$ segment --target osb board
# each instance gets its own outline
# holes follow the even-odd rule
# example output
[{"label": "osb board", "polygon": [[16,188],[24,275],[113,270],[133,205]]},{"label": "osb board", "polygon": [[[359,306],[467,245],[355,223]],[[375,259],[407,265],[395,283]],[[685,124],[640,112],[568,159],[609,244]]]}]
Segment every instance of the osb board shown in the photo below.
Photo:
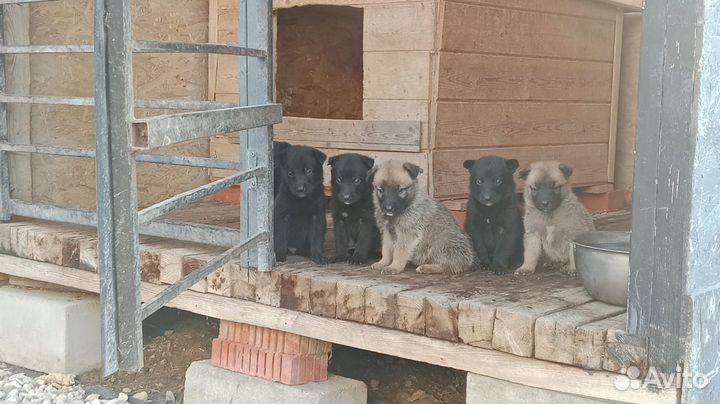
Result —
[{"label": "osb board", "polygon": [[606,178],[607,150],[607,144],[601,143],[599,144],[590,144],[547,146],[540,147],[534,146],[475,149],[435,150],[432,155],[434,194],[435,198],[450,199],[457,197],[466,197],[468,190],[468,172],[463,166],[463,161],[470,159],[477,159],[485,155],[496,155],[506,158],[514,158],[519,160],[521,167],[527,167],[531,162],[550,159],[560,161],[572,167],[574,171],[571,181],[575,186],[604,182]]},{"label": "osb board", "polygon": [[[568,277],[554,271],[542,271],[527,277],[497,276],[488,272],[476,272],[458,275],[420,275],[409,270],[399,275],[382,275],[366,267],[341,264],[320,267],[308,261],[292,257],[287,263],[277,266],[271,273],[260,273],[240,266],[235,260],[193,287],[195,291],[237,298],[325,317],[357,321],[445,340],[458,341],[475,327],[491,331],[495,334],[509,332],[516,341],[528,341],[543,350],[561,349],[571,357],[587,355],[587,343],[567,344],[565,340],[575,341],[574,330],[591,323],[623,312],[625,308],[613,307],[590,301],[576,278]],[[80,268],[80,256],[96,242],[82,243],[95,234],[92,228],[37,221],[20,221],[0,224],[0,248],[3,253],[72,268]],[[219,248],[142,236],[141,241],[140,269],[142,281],[158,284],[171,283],[197,269],[222,252]],[[592,353],[605,352],[605,335],[618,335],[624,331],[624,321],[614,321],[604,329],[595,324],[591,331]],[[614,338],[614,348],[619,354],[624,351],[623,340]],[[587,361],[588,369],[602,370],[603,362]],[[516,348],[496,344],[493,337],[493,346],[504,352],[515,352]],[[551,332],[551,324],[562,324],[563,335],[556,335]],[[85,269],[96,273],[96,258],[91,258]],[[547,339],[562,338],[562,346],[544,344]],[[362,316],[351,315],[346,309],[351,306],[362,311]]]},{"label": "osb board", "polygon": [[598,20],[493,7],[489,7],[482,5],[447,2],[445,6],[441,49],[459,52],[476,52],[530,56],[566,58],[576,60],[613,61],[613,48],[615,29],[615,21]]},{"label": "osb board", "polygon": [[422,2],[410,2],[366,5],[363,9],[364,13],[363,36],[363,47],[365,51],[430,50],[434,50],[436,11],[437,3],[433,1],[424,1]]},{"label": "osb board", "polygon": [[[379,161],[394,159],[411,162],[419,166],[423,169],[423,173],[418,177],[419,184],[426,190],[428,186],[428,177],[429,173],[428,154],[424,152],[415,153],[411,152],[369,151],[361,151],[362,154],[369,156]],[[239,149],[237,135],[230,135],[228,136],[215,136],[210,139],[210,156],[214,158],[230,160],[239,160]],[[357,150],[337,149],[320,148],[329,158],[338,154],[359,152]],[[210,179],[215,180],[230,175],[235,172],[228,170],[222,170],[210,169]],[[330,166],[326,164],[324,167],[324,176],[326,188],[330,186]]]},{"label": "osb board", "polygon": [[637,108],[640,50],[640,39],[642,28],[642,15],[638,13],[625,14],[624,22],[620,80],[618,114],[617,140],[615,166],[615,181],[616,189],[623,189],[627,191],[628,203],[631,196],[633,181],[635,140],[637,121]]},{"label": "osb board", "polygon": [[541,100],[609,102],[611,93],[612,64],[603,62],[594,62],[476,54],[464,54],[445,52],[440,52],[439,67],[438,98],[444,100]]},{"label": "osb board", "polygon": [[[206,55],[178,55],[139,55],[134,58],[135,97],[147,99],[207,99],[207,72]],[[133,30],[135,39],[196,42],[207,41],[207,0],[141,0],[133,2]],[[32,165],[33,177],[43,179],[33,183],[33,196],[35,200],[76,207],[94,208],[95,196],[94,160],[47,156],[35,156]],[[35,3],[31,6],[30,35],[32,44],[92,44],[93,13],[91,0],[69,0],[60,2]],[[92,97],[94,93],[94,63],[92,55],[31,55],[31,92],[37,95],[59,95]],[[38,105],[32,107],[31,130],[33,143],[94,148],[95,140],[94,108]],[[207,182],[207,175],[204,169],[138,164],[139,205],[148,205]],[[175,146],[172,150],[186,155],[207,156],[207,140]],[[149,111],[136,111],[137,116],[142,116]]]},{"label": "osb board", "polygon": [[582,143],[598,143],[607,142],[609,127],[610,104],[595,104],[544,102],[456,102],[442,101],[437,104],[435,143],[436,148],[452,148],[522,146]]},{"label": "osb board", "polygon": [[277,102],[282,104],[284,116],[315,118],[344,119],[362,119],[363,81],[363,9],[349,7],[343,8],[320,6],[307,6],[299,8],[277,10],[277,25],[275,51],[276,65],[275,88]]}]

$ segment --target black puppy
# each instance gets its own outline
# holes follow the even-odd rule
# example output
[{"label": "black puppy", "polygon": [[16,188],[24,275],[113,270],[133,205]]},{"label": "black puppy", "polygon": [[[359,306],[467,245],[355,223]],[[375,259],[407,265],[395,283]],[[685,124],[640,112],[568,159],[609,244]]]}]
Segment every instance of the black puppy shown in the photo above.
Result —
[{"label": "black puppy", "polygon": [[274,196],[277,196],[281,180],[280,176],[279,167],[279,155],[282,151],[291,146],[289,143],[280,141],[273,141],[273,155],[274,175],[273,182]]},{"label": "black puppy", "polygon": [[348,153],[331,157],[328,162],[331,167],[332,191],[331,208],[334,224],[334,228],[336,252],[333,262],[346,261],[352,264],[360,264],[366,262],[371,253],[375,255],[379,253],[380,243],[380,234],[375,222],[373,203],[372,199],[373,189],[372,183],[367,181],[368,173],[374,164],[374,160],[369,157],[352,153]]},{"label": "black puppy", "polygon": [[514,159],[507,160],[496,156],[487,156],[476,160],[466,160],[463,165],[470,173],[469,196],[465,229],[472,240],[480,265],[498,274],[507,273],[515,269],[522,264],[524,227],[518,207],[515,184],[512,175],[518,169],[518,161]]},{"label": "black puppy", "polygon": [[276,261],[281,262],[285,261],[289,250],[293,254],[310,257],[316,263],[323,264],[327,262],[324,256],[324,244],[326,232],[325,200],[323,185],[323,166],[327,155],[316,149],[304,146],[290,146],[278,153],[278,170],[280,181],[278,193],[275,199],[274,226],[274,245]]}]

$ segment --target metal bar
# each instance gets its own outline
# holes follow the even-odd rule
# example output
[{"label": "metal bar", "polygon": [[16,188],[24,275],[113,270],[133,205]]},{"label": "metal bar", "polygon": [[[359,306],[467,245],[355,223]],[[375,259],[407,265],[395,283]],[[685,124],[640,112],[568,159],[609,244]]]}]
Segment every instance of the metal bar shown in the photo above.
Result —
[{"label": "metal bar", "polygon": [[140,148],[154,148],[177,143],[219,133],[228,133],[255,127],[275,124],[282,121],[282,110],[279,104],[262,105],[241,107],[237,106],[232,108],[204,111],[198,111],[169,115],[163,115],[137,120],[133,123],[133,132],[132,136],[134,146]]},{"label": "metal bar", "polygon": [[17,144],[9,144],[0,144],[0,150],[10,152],[36,153],[41,154],[48,154],[76,157],[95,158],[95,151],[91,149],[87,149],[66,147],[60,147],[39,145]]},{"label": "metal bar", "polygon": [[[0,151],[0,220],[10,220],[10,192],[11,188],[8,163],[8,154],[4,151]],[[5,104],[0,104],[0,143],[7,143],[9,135],[7,108]],[[6,68],[5,57],[0,56],[0,93],[4,93],[6,89]],[[4,9],[0,5],[0,46],[4,46]]]},{"label": "metal bar", "polygon": [[0,5],[15,5],[29,3],[43,2],[58,1],[56,0],[0,0]]},{"label": "metal bar", "polygon": [[264,238],[268,238],[268,233],[265,232],[256,234],[242,243],[231,248],[222,254],[214,258],[202,268],[192,272],[176,282],[167,288],[162,292],[154,296],[142,305],[142,312],[143,320],[196,283],[210,275],[215,271],[232,260],[236,258],[242,253],[255,246]]},{"label": "metal bar", "polygon": [[93,53],[94,49],[93,45],[35,45],[13,46],[4,46],[0,46],[0,54],[50,54],[73,53]]},{"label": "metal bar", "polygon": [[[273,59],[272,18],[272,0],[238,0],[239,35],[238,42],[241,46],[265,50],[268,56],[263,59],[241,57],[239,70],[240,84],[240,105],[266,104],[273,101],[273,74],[272,63]],[[244,170],[257,166],[268,166],[269,170],[267,177],[251,183],[250,187],[242,187],[241,210],[241,234],[246,237],[259,232],[268,231],[273,228],[272,161],[272,129],[269,125],[247,131],[240,136],[241,160]],[[248,253],[243,255],[243,264],[247,266],[256,266],[259,271],[271,271],[274,262],[273,237],[269,237],[258,246],[257,254]]]},{"label": "metal bar", "polygon": [[104,326],[102,343],[116,344],[116,352],[104,351],[103,374],[107,375],[119,370],[139,370],[143,365],[143,347],[140,291],[139,250],[139,228],[137,214],[137,193],[135,163],[129,139],[131,128],[130,119],[134,116],[133,97],[131,0],[95,0],[95,41],[96,89],[95,95],[96,113],[96,153],[98,228],[98,253],[101,288],[102,318]]},{"label": "metal bar", "polygon": [[242,47],[236,45],[212,43],[196,43],[174,42],[146,41],[134,41],[133,50],[136,53],[197,53],[233,55],[262,58],[266,58],[266,52],[262,50]]},{"label": "metal bar", "polygon": [[182,206],[199,200],[205,197],[213,194],[221,190],[241,183],[251,178],[264,175],[267,170],[263,167],[259,167],[253,169],[241,172],[196,188],[179,194],[173,197],[153,205],[144,209],[139,212],[139,223],[143,224],[151,221]]},{"label": "metal bar", "polygon": [[[206,101],[180,100],[136,100],[134,104],[136,108],[149,109],[166,109],[189,110],[207,110],[236,107],[239,104],[233,103]],[[92,98],[86,97],[42,96],[4,95],[0,94],[0,103],[29,104],[61,105],[82,106],[94,106],[96,101]]]},{"label": "metal bar", "polygon": [[[140,233],[146,235],[180,240],[225,247],[230,247],[242,241],[239,230],[224,227],[164,220],[157,220],[140,227]],[[20,200],[10,199],[10,208],[13,215],[52,221],[62,222],[95,227],[97,226],[97,217],[96,212],[84,209],[65,208],[47,204],[26,202]]]}]

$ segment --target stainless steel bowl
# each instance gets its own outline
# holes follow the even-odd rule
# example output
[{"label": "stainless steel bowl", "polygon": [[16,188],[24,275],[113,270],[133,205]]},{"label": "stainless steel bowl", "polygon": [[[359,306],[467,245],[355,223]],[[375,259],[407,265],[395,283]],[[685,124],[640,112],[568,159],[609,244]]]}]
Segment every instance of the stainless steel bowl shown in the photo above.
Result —
[{"label": "stainless steel bowl", "polygon": [[611,304],[623,306],[627,305],[629,269],[630,232],[614,231],[592,231],[581,234],[575,238],[573,245],[575,261],[578,276],[590,296],[597,300]]}]

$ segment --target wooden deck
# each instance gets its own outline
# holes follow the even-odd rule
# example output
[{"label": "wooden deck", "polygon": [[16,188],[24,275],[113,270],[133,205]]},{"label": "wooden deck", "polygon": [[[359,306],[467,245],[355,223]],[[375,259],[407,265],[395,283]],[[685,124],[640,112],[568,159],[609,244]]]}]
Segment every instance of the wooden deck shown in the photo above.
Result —
[{"label": "wooden deck", "polygon": [[[625,308],[594,301],[584,290],[578,280],[553,271],[541,271],[529,277],[497,276],[485,271],[459,275],[423,275],[410,271],[397,275],[382,275],[366,267],[339,265],[318,266],[308,261],[292,257],[291,261],[268,273],[261,273],[232,262],[191,288],[195,295],[220,296],[222,302],[237,301],[251,302],[258,307],[276,308],[340,322],[331,324],[361,324],[374,327],[380,335],[392,331],[455,343],[455,345],[482,348],[479,352],[503,352],[515,357],[542,359],[585,369],[615,372],[632,365],[644,368],[647,354],[644,340],[625,334],[626,320]],[[0,266],[2,272],[95,291],[97,262],[95,229],[85,227],[17,218],[14,222],[0,224],[0,252],[6,255]],[[223,250],[216,247],[141,236],[141,273],[145,289],[154,285],[171,284],[186,274],[198,268]],[[237,206],[203,202],[167,217],[200,223],[237,226]],[[628,221],[628,214],[607,215],[599,221],[599,227],[622,228]],[[330,342],[352,345],[350,336],[341,335]],[[27,259],[52,264],[45,267],[31,269]],[[207,308],[207,302],[202,310],[192,310],[209,315],[224,308]],[[154,294],[162,288],[154,286]]]}]

